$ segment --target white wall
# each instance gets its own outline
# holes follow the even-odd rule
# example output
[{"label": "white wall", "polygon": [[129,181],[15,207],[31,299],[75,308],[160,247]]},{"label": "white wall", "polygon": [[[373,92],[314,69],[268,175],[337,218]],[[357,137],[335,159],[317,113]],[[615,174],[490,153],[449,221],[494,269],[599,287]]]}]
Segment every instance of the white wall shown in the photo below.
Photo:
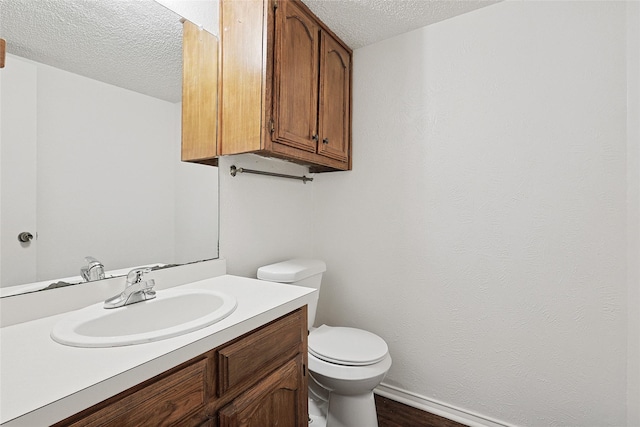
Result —
[{"label": "white wall", "polygon": [[637,294],[637,282],[627,287],[627,161],[626,10],[623,2],[506,2],[484,8],[356,51],[354,61],[354,164],[352,173],[323,175],[314,184],[314,255],[326,260],[329,268],[320,296],[319,320],[331,324],[351,325],[372,330],[387,339],[394,362],[385,383],[432,403],[516,425],[624,426],[627,416],[627,365],[639,362],[628,358],[627,293]]},{"label": "white wall", "polygon": [[173,149],[179,117],[173,104],[47,66],[38,64],[38,172],[38,280],[69,275],[69,265],[82,266],[84,256],[92,255],[102,261],[108,270],[132,266],[131,259],[140,264],[174,259],[174,202]]},{"label": "white wall", "polygon": [[[203,259],[218,257],[219,233],[218,169],[212,166],[178,161],[181,157],[181,150],[180,143],[175,143],[172,152],[172,156],[175,166],[175,216],[174,220],[175,232],[175,263],[185,263]],[[181,133],[180,122],[176,129],[175,141],[181,141]],[[174,106],[176,110],[176,117],[181,117],[181,102]]]},{"label": "white wall", "polygon": [[627,267],[628,289],[628,368],[627,407],[628,415],[627,426],[640,426],[640,109],[640,2],[627,2],[627,91],[628,95],[627,104],[627,173],[628,187],[627,191],[628,209],[627,223],[628,227],[628,263]]},{"label": "white wall", "polygon": [[230,166],[295,175],[309,175],[307,168],[298,165],[277,160],[264,159],[254,154],[221,158],[219,163],[220,233],[220,256],[227,260],[227,273],[249,277],[256,277],[257,268],[263,265],[295,257],[308,257],[312,256],[313,238],[313,197],[314,183],[304,184],[300,181],[246,174],[237,174],[235,178],[230,175]]},{"label": "white wall", "polygon": [[[0,206],[2,238],[0,240],[1,259],[6,261],[0,264],[0,282],[17,283],[36,280],[36,259],[35,242],[21,244],[16,237],[23,232],[35,234],[37,229],[36,208],[36,168],[37,138],[36,118],[37,106],[37,92],[36,87],[37,75],[35,66],[12,55],[7,55],[5,67],[0,72],[0,85],[2,89],[0,131],[2,142],[0,146],[1,157],[0,178]],[[9,144],[8,141],[19,141],[19,144]]]},{"label": "white wall", "polygon": [[[2,73],[3,107],[2,124],[2,264],[2,287],[77,275],[86,255],[96,256],[110,270],[157,262],[179,263],[217,257],[218,229],[217,168],[180,162],[180,128],[181,106],[10,55]],[[19,231],[30,231],[39,237],[27,245],[17,242]]]}]

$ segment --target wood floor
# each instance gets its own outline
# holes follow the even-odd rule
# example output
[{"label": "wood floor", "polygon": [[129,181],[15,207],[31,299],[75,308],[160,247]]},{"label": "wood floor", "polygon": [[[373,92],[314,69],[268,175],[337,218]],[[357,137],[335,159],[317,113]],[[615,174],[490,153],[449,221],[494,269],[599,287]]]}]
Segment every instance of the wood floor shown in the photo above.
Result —
[{"label": "wood floor", "polygon": [[379,427],[466,427],[465,425],[450,420],[403,404],[393,400],[377,395],[375,395],[375,399],[378,418]]}]

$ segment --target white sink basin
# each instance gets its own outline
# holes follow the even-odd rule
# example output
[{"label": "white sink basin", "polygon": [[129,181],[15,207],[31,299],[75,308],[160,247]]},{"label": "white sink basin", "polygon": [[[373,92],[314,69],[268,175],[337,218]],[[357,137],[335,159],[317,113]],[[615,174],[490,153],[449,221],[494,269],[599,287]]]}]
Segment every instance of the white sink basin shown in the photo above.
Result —
[{"label": "white sink basin", "polygon": [[236,297],[215,291],[195,289],[170,289],[157,292],[157,298],[114,309],[105,309],[102,302],[87,307],[70,313],[55,324],[50,335],[56,342],[66,345],[78,347],[113,347],[146,343],[173,337],[203,328],[223,319],[232,313],[237,305]]}]

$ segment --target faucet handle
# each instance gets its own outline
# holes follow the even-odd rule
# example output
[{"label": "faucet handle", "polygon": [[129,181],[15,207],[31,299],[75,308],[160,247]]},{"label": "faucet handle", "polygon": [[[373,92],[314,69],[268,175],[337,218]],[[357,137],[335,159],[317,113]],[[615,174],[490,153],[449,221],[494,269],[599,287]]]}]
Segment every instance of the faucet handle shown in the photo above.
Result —
[{"label": "faucet handle", "polygon": [[87,256],[86,255],[85,260],[89,265],[96,264],[100,264],[100,263],[97,259],[92,256]]},{"label": "faucet handle", "polygon": [[145,268],[136,268],[131,270],[127,275],[127,285],[133,284],[136,283],[141,282],[144,275],[145,274],[151,271],[151,268],[147,267]]},{"label": "faucet handle", "polygon": [[95,258],[91,256],[86,256],[85,261],[89,264],[81,268],[81,275],[85,281],[89,281],[100,280],[105,278],[104,268],[101,262]]},{"label": "faucet handle", "polygon": [[144,291],[148,291],[152,290],[155,285],[155,280],[153,279],[148,279],[150,280],[142,281],[141,284],[141,290]]},{"label": "faucet handle", "polygon": [[147,267],[148,268],[136,268],[131,270],[127,275],[125,288],[123,292],[105,301],[104,307],[108,309],[119,307],[147,300],[154,299],[156,296],[156,291],[152,289],[155,285],[154,279],[143,280],[143,275],[153,270]]}]

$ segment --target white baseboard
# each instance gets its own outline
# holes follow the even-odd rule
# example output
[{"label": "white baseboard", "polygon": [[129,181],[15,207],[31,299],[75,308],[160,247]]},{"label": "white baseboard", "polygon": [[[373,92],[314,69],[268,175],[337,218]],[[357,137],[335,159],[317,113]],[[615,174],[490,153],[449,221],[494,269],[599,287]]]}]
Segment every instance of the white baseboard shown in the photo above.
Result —
[{"label": "white baseboard", "polygon": [[407,405],[451,420],[471,427],[515,427],[515,426],[481,415],[434,400],[414,393],[403,390],[397,387],[381,383],[374,391],[376,394]]}]

